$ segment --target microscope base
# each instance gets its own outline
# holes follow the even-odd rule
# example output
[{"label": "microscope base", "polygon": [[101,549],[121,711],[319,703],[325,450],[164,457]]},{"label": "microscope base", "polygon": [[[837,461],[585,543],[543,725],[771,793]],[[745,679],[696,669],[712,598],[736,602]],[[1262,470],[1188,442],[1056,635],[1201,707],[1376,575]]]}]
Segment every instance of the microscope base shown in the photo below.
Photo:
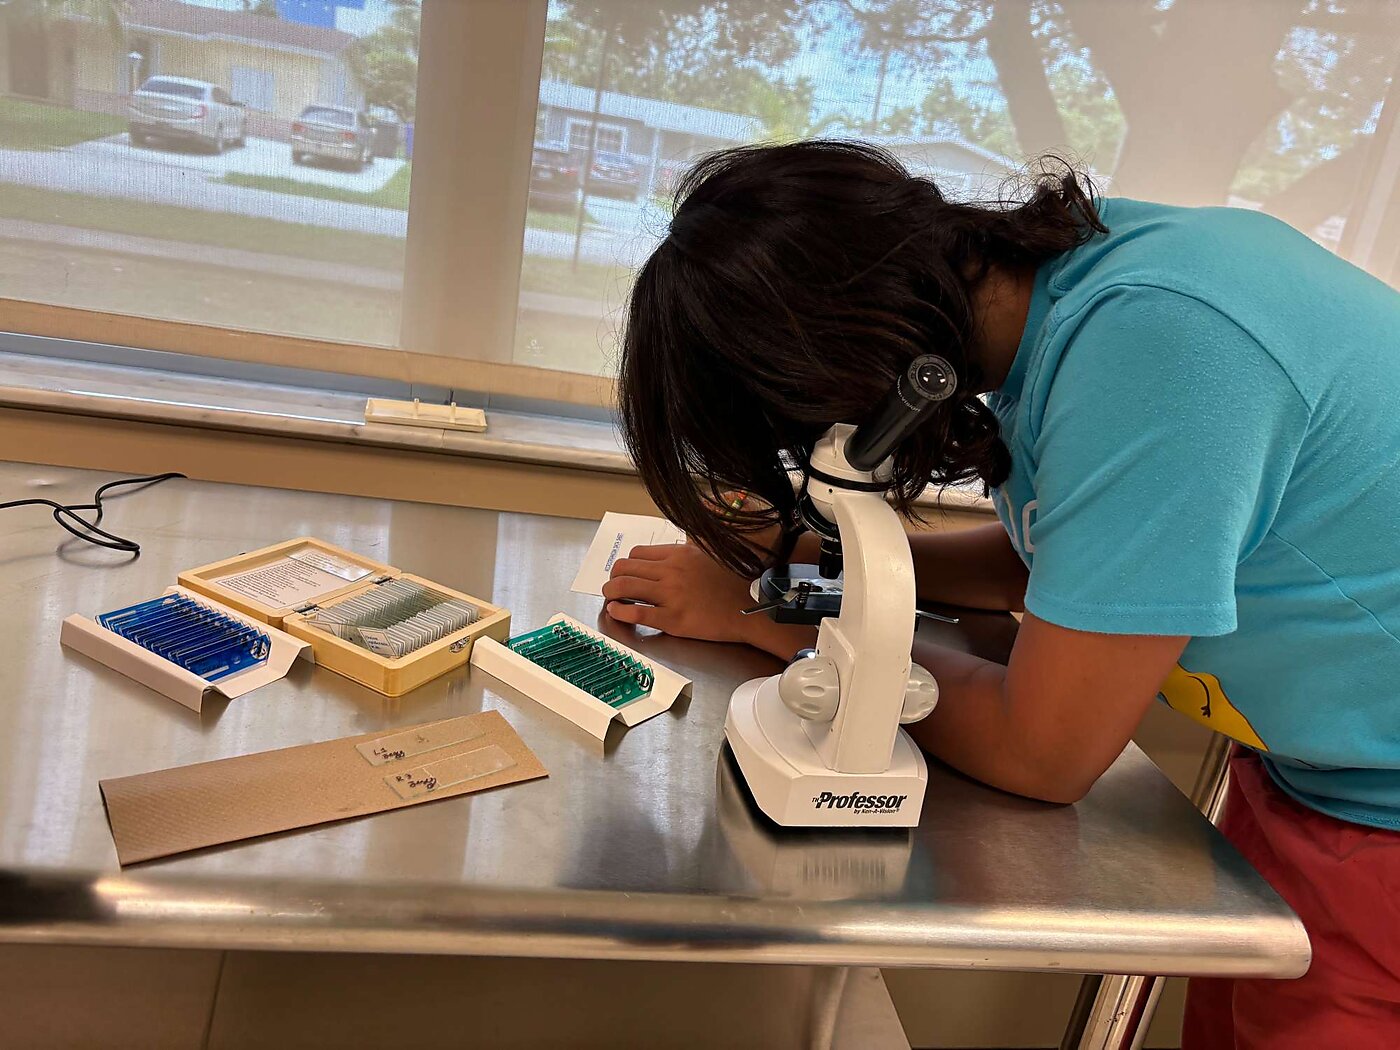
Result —
[{"label": "microscope base", "polygon": [[741,685],[733,695],[726,720],[726,736],[754,800],[768,817],[782,826],[823,827],[914,827],[919,821],[927,779],[927,768],[923,755],[904,731],[898,731],[890,767],[882,773],[850,774],[830,770],[821,759],[798,718],[780,701],[777,677],[752,680]]}]

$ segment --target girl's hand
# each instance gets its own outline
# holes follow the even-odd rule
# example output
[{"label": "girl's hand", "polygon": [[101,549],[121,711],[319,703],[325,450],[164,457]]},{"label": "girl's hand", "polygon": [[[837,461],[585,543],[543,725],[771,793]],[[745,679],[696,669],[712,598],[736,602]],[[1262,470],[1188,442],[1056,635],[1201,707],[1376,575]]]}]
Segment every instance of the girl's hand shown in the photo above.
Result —
[{"label": "girl's hand", "polygon": [[614,561],[609,582],[602,587],[608,615],[621,622],[650,627],[678,637],[721,642],[745,642],[748,618],[739,611],[751,604],[748,581],[728,571],[691,543],[640,547],[633,548],[627,557]]},{"label": "girl's hand", "polygon": [[701,640],[749,644],[786,659],[815,640],[814,628],[777,624],[765,615],[743,616],[741,610],[753,604],[747,580],[722,567],[692,543],[635,547],[627,557],[614,562],[610,580],[603,587],[607,615],[620,622],[654,628],[670,635]]}]

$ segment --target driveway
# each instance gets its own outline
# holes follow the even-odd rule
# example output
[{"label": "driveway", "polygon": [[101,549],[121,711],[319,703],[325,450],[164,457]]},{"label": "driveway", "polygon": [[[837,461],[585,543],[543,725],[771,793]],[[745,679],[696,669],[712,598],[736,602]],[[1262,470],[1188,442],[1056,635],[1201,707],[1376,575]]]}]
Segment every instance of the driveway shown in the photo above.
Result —
[{"label": "driveway", "polygon": [[124,167],[132,165],[156,165],[197,171],[216,178],[231,173],[288,178],[303,182],[359,192],[374,192],[383,187],[405,164],[400,159],[378,158],[364,172],[354,172],[325,161],[300,166],[292,164],[290,144],[269,139],[249,137],[244,147],[229,147],[222,156],[205,152],[195,145],[165,144],[138,147],[130,144],[128,136],[124,133],[71,146],[69,152],[80,157],[94,157],[102,163]]}]

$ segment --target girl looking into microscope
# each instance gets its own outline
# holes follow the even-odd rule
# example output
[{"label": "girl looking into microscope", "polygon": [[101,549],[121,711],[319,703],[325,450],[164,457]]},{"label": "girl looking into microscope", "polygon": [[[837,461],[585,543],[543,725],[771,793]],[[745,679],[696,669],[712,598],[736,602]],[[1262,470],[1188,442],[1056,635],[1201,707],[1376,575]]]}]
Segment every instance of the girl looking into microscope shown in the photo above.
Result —
[{"label": "girl looking into microscope", "polygon": [[[1223,830],[1301,916],[1313,939],[1313,970],[1299,982],[1209,980],[1192,983],[1185,1048],[1392,1048],[1400,1039],[1400,606],[1400,294],[1268,215],[1093,197],[1072,169],[1041,175],[1020,202],[990,206],[956,202],[879,150],[854,143],[812,142],[729,151],[706,158],[685,178],[669,233],[638,273],[627,318],[620,382],[622,428],[642,479],[658,507],[692,538],[687,546],[637,549],[615,564],[605,595],[610,616],[681,636],[751,644],[786,660],[814,640],[814,629],[744,615],[750,585],[797,514],[790,469],[805,465],[814,442],[835,422],[861,423],[915,356],[937,354],[951,366],[957,390],[894,455],[892,501],[911,520],[928,485],[978,483],[990,490],[1000,523],[956,532],[913,531],[910,540],[921,599],[1025,614],[1007,666],[924,645],[914,655],[940,682],[940,704],[910,731],[927,752],[993,787],[1052,802],[1074,803],[1116,759],[1156,698],[1238,742]],[[803,540],[793,560],[814,560]]]}]

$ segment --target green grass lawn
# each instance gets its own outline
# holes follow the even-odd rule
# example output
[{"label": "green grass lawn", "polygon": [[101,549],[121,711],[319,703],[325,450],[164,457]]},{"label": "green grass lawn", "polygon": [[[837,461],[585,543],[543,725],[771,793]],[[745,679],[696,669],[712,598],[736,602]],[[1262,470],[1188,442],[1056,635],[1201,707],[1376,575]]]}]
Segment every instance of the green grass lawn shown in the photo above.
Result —
[{"label": "green grass lawn", "polygon": [[233,185],[282,193],[404,210],[408,208],[412,164],[406,164],[377,191],[365,192],[324,185],[281,176],[270,176],[232,172],[212,181]]},{"label": "green grass lawn", "polygon": [[516,364],[592,374],[615,374],[618,359],[617,337],[618,321],[612,318],[579,318],[522,309],[517,322],[513,359]]},{"label": "green grass lawn", "polygon": [[[532,228],[573,234],[576,229],[577,220],[574,212],[546,211],[532,208],[527,214],[527,226]],[[585,213],[585,226],[593,221],[593,217]]]},{"label": "green grass lawn", "polygon": [[231,328],[281,333],[335,341],[394,346],[398,341],[401,296],[396,293],[210,265],[197,265],[94,250],[50,247],[26,241],[0,241],[0,272],[6,273],[5,296],[18,299]]},{"label": "green grass lawn", "polygon": [[59,224],[86,229],[144,236],[192,244],[216,246],[400,271],[404,261],[404,242],[398,238],[282,222],[276,220],[127,200],[119,201],[72,192],[6,184],[0,185],[0,217]]},{"label": "green grass lawn", "polygon": [[[404,242],[397,238],[282,222],[274,220],[128,200],[118,202],[85,194],[0,183],[0,217],[66,225],[72,227],[291,256],[305,259],[367,266],[396,271],[403,268]],[[522,272],[521,289],[621,305],[630,284],[630,274],[610,266],[582,262],[575,271],[569,260],[526,256]]]},{"label": "green grass lawn", "polygon": [[0,148],[45,151],[66,147],[81,142],[108,136],[125,130],[127,123],[124,118],[106,114],[84,112],[57,106],[4,97],[0,97]]},{"label": "green grass lawn", "polygon": [[595,374],[614,371],[617,363],[617,337],[632,275],[621,268],[582,262],[576,271],[568,260],[526,256],[521,274],[521,290],[578,299],[588,303],[602,303],[602,311],[587,311],[581,316],[523,307],[518,315],[514,356],[516,363]]},{"label": "green grass lawn", "polygon": [[[286,177],[239,173],[229,173],[213,181],[244,187],[329,200],[407,210],[409,203],[411,176],[411,164],[406,164],[379,190],[371,192],[356,191]],[[571,212],[566,213],[531,209],[527,215],[527,227],[571,233],[576,229],[576,216]],[[585,216],[585,222],[593,221],[591,216]]]},{"label": "green grass lawn", "polygon": [[617,306],[622,303],[631,284],[631,273],[612,266],[581,262],[575,271],[570,260],[531,256],[525,256],[520,280],[522,290],[600,301],[611,306]]}]

